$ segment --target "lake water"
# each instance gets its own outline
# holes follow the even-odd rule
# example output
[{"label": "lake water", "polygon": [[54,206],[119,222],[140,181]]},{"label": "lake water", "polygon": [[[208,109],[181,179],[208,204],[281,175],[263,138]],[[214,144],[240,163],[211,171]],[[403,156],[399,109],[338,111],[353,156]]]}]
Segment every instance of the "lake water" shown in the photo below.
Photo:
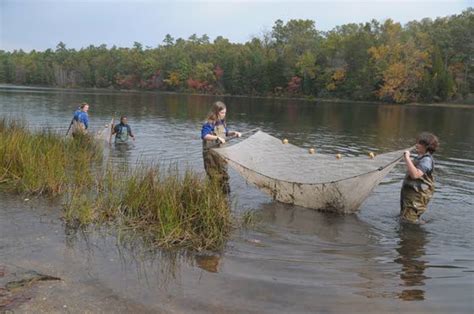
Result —
[{"label": "lake water", "polygon": [[27,201],[20,197],[0,193],[0,266],[10,272],[31,269],[63,278],[60,283],[51,282],[39,284],[30,300],[19,305],[18,311],[125,312],[322,312],[327,313],[364,312],[474,313],[474,108],[464,108],[347,103],[326,103],[309,101],[197,96],[165,94],[19,88],[0,86],[0,117],[24,118],[34,128],[47,126],[65,133],[73,112],[81,101],[90,103],[91,129],[100,129],[114,115],[126,114],[137,139],[133,144],[120,149],[112,148],[110,154],[115,161],[132,163],[141,160],[171,162],[203,172],[200,128],[213,101],[221,99],[228,105],[228,124],[231,129],[243,131],[258,127],[270,134],[306,148],[315,147],[321,153],[351,155],[385,152],[411,146],[417,133],[427,130],[439,136],[442,145],[436,155],[436,192],[424,217],[427,223],[421,226],[401,226],[398,220],[400,187],[405,170],[403,164],[398,165],[373,192],[355,215],[341,216],[277,203],[254,187],[247,185],[236,172],[230,171],[233,209],[237,214],[249,210],[256,212],[262,221],[254,227],[234,232],[224,251],[207,256],[149,250],[119,244],[116,237],[103,230],[86,233],[76,233],[66,229],[60,218],[60,204],[42,199]]}]

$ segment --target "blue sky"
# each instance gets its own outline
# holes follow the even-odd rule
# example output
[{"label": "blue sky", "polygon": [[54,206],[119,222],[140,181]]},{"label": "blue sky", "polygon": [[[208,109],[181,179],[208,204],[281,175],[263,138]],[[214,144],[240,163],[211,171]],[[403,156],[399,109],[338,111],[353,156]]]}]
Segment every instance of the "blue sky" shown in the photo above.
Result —
[{"label": "blue sky", "polygon": [[419,20],[425,17],[433,18],[460,13],[466,8],[474,6],[474,0],[416,1],[400,0],[396,1],[384,0],[356,1],[346,0],[316,1],[173,1],[129,0],[125,1],[107,0],[59,0],[0,0],[0,49],[7,50],[22,49],[26,51],[55,48],[58,42],[63,41],[70,49],[102,44],[130,47],[135,40],[146,46],[156,47],[168,33],[175,37],[187,38],[194,33],[198,35],[207,34],[212,40],[220,34],[233,42],[246,42],[253,36],[259,36],[265,31],[271,30],[275,20],[280,19],[286,22],[290,19],[310,19],[315,21],[317,30],[328,30],[338,25],[355,22],[366,22],[374,18],[381,21],[390,18],[403,24],[411,20]]}]

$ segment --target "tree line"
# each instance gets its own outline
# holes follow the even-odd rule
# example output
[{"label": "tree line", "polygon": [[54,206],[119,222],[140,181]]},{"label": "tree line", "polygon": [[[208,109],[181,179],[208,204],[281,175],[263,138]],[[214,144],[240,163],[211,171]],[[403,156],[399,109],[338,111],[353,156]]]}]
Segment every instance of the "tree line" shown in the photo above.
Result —
[{"label": "tree line", "polygon": [[468,96],[474,86],[474,8],[469,8],[460,14],[433,19],[427,18],[402,25],[390,19],[381,22],[374,20],[366,23],[341,25],[327,32],[317,30],[313,20],[302,20],[276,21],[271,30],[244,43],[233,43],[219,35],[212,43],[207,35],[198,36],[194,34],[187,39],[175,38],[168,34],[156,48],[146,47],[136,41],[132,48],[109,47],[105,45],[85,47],[79,50],[67,48],[63,42],[59,43],[55,50],[25,52],[21,50],[11,52],[0,50],[0,83],[65,87],[87,87],[129,89],[138,89],[216,94],[337,98],[360,100],[375,100],[400,103],[460,100]]}]

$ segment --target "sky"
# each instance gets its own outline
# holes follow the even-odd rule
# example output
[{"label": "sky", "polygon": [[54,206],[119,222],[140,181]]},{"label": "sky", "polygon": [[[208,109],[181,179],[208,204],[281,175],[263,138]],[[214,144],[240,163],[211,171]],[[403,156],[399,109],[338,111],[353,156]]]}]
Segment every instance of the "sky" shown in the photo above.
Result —
[{"label": "sky", "polygon": [[474,0],[440,0],[436,1],[420,0],[416,1],[404,0],[368,0],[364,1],[346,0],[323,1],[319,0],[293,1],[236,1],[222,1],[101,0],[0,0],[0,50],[12,51],[16,49],[27,51],[54,48],[61,41],[65,43],[66,47],[79,49],[86,46],[104,44],[108,46],[131,47],[135,41],[142,43],[144,47],[155,47],[162,43],[165,36],[169,34],[175,38],[187,38],[193,34],[201,35],[207,34],[211,40],[220,35],[234,42],[243,43],[270,30],[277,18],[286,22],[291,19],[312,19],[318,30],[327,31],[341,24],[366,22],[375,19],[382,21],[389,18],[404,24],[412,20],[419,20],[426,17],[433,18],[462,13],[467,7],[474,7]]}]

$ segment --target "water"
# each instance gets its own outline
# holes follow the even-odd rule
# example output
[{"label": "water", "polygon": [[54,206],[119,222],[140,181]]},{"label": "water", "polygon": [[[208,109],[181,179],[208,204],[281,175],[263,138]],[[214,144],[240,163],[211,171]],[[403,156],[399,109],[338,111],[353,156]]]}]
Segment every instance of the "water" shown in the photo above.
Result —
[{"label": "water", "polygon": [[[417,133],[426,130],[436,133],[441,141],[441,148],[436,154],[436,193],[424,218],[429,222],[422,226],[400,226],[398,219],[400,186],[405,170],[400,164],[365,201],[356,215],[340,216],[276,203],[258,190],[246,184],[236,172],[230,171],[232,196],[235,202],[233,210],[238,213],[251,209],[260,215],[262,222],[255,227],[236,231],[224,251],[209,257],[148,250],[117,244],[117,238],[103,230],[81,235],[65,229],[60,219],[60,204],[44,200],[24,201],[19,197],[2,194],[0,208],[0,265],[10,269],[31,269],[63,278],[63,283],[44,283],[33,298],[19,307],[21,311],[40,310],[46,312],[65,309],[81,311],[139,312],[154,311],[179,312],[396,312],[474,312],[474,276],[474,109],[463,108],[308,102],[293,100],[270,100],[246,98],[223,98],[228,106],[229,128],[242,131],[259,127],[268,133],[303,147],[313,147],[323,153],[353,155],[396,150],[412,144]],[[51,90],[0,87],[0,116],[25,118],[34,127],[48,126],[65,132],[76,105],[85,101],[91,104],[90,117],[92,128],[98,129],[109,122],[113,113],[127,114],[137,140],[132,144],[110,152],[115,161],[134,163],[137,159],[171,162],[203,172],[200,137],[200,128],[214,97],[157,94]]]}]

